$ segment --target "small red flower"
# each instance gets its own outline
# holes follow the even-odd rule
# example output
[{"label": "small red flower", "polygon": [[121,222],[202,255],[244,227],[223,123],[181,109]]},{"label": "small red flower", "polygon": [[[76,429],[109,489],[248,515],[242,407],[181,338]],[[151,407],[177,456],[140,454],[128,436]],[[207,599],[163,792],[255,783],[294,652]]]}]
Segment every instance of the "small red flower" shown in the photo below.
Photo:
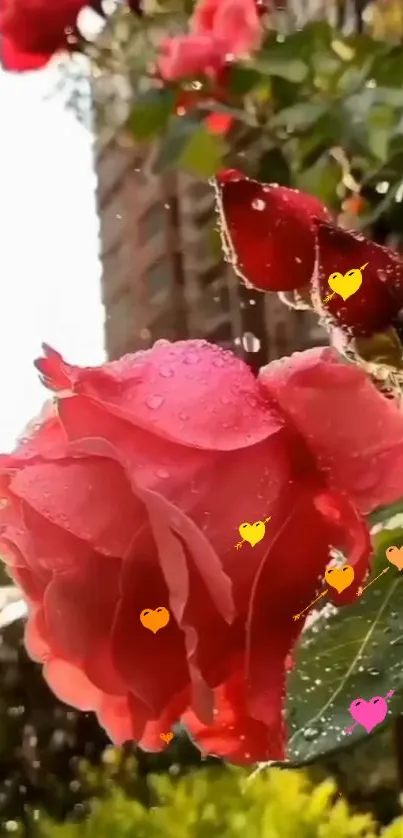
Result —
[{"label": "small red flower", "polygon": [[[271,184],[263,184],[247,178],[238,172],[226,171],[219,176],[218,205],[223,231],[235,269],[246,280],[258,289],[270,291],[286,291],[311,288],[314,307],[320,312],[328,311],[337,325],[348,329],[353,335],[370,335],[387,327],[403,303],[403,263],[395,252],[367,240],[362,235],[344,230],[333,223],[326,208],[315,198],[304,193]],[[359,293],[352,296],[344,302],[339,295],[324,303],[331,290],[328,285],[329,274],[336,272],[344,273],[368,263]]]},{"label": "small red flower", "polygon": [[[314,597],[329,559],[329,547],[339,547],[355,570],[354,584],[333,600],[339,604],[353,601],[369,566],[370,540],[363,514],[403,497],[403,419],[395,405],[384,400],[359,369],[341,362],[333,349],[312,350],[264,367],[257,380],[240,358],[203,341],[156,344],[152,349],[97,368],[75,368],[49,347],[37,364],[44,381],[56,392],[57,408],[13,453],[0,456],[0,481],[8,505],[0,509],[1,553],[30,604],[25,643],[31,656],[43,664],[45,678],[60,699],[82,710],[93,710],[115,743],[134,740],[155,751],[164,746],[159,735],[183,718],[202,749],[241,763],[284,758],[286,743],[284,711],[285,675],[305,619],[292,620]],[[254,547],[237,548],[239,524],[268,518],[265,538]],[[141,626],[141,611],[168,607],[171,620],[155,635]],[[381,426],[383,431],[373,458],[373,432]]]}]

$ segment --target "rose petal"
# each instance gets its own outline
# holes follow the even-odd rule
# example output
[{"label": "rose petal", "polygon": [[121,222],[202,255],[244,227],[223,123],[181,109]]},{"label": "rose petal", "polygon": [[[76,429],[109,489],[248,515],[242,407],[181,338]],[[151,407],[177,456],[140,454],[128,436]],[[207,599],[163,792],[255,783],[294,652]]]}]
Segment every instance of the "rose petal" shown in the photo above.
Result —
[{"label": "rose petal", "polygon": [[162,740],[160,734],[171,732],[173,725],[177,723],[189,702],[189,691],[186,689],[173,697],[172,701],[168,704],[158,719],[149,720],[145,726],[139,744],[141,748],[148,751],[157,752],[166,748],[166,742]]},{"label": "rose petal", "polygon": [[[388,326],[402,304],[403,296],[403,264],[391,250],[364,239],[361,235],[351,233],[324,223],[319,223],[317,228],[319,261],[319,271],[313,286],[318,288],[323,307],[329,311],[338,325],[346,327],[355,335],[370,335],[375,332],[382,331]],[[360,267],[368,263],[362,273],[363,282],[359,290],[345,301],[338,294],[326,303],[322,302],[332,290],[328,284],[328,277],[335,272],[339,272],[343,275],[352,269]]]},{"label": "rose petal", "polygon": [[102,699],[102,693],[95,687],[91,683],[85,674],[81,669],[66,661],[57,658],[53,658],[45,664],[43,670],[44,677],[48,684],[59,700],[80,710],[87,711],[97,711]]},{"label": "rose petal", "polygon": [[340,361],[340,356],[331,348],[321,348],[295,354],[290,358],[274,362],[260,371],[260,381],[305,439],[316,459],[317,466],[331,486],[347,494],[360,511],[366,514],[375,508],[395,502],[403,496],[403,417],[397,406],[382,396],[359,367]]},{"label": "rose petal", "polygon": [[29,614],[25,630],[24,642],[29,656],[35,661],[43,663],[50,659],[52,655],[46,628],[43,608],[39,607]]},{"label": "rose petal", "polygon": [[315,224],[317,219],[329,220],[327,209],[317,199],[298,191],[276,185],[265,184],[246,178],[238,172],[232,170],[220,173],[218,180],[217,201],[224,240],[229,249],[230,260],[238,274],[258,289],[276,291],[294,290],[309,283],[313,273],[315,261]]},{"label": "rose petal", "polygon": [[[302,486],[284,498],[283,525],[276,540],[271,546],[259,570],[251,598],[248,631],[248,657],[247,662],[248,706],[251,716],[265,724],[270,734],[285,741],[285,733],[282,717],[282,711],[285,692],[285,662],[303,627],[306,616],[295,621],[292,617],[301,611],[314,599],[320,576],[324,573],[329,556],[329,546],[325,524],[312,505],[312,489]],[[274,599],[270,594],[274,589],[277,593]],[[298,531],[298,544],[294,539]]]},{"label": "rose petal", "polygon": [[169,608],[169,592],[155,561],[136,555],[135,559],[126,559],[123,568],[121,584],[121,598],[112,630],[112,655],[119,673],[127,685],[129,690],[149,708],[151,715],[158,717],[175,693],[180,692],[187,685],[189,677],[186,661],[186,652],[183,634],[178,627],[172,612],[168,624],[155,634],[143,626],[139,616],[144,609]]},{"label": "rose petal", "polygon": [[221,38],[228,42],[227,52],[233,55],[247,53],[258,46],[262,37],[262,28],[257,9],[256,0],[203,0],[197,4],[190,22],[191,30],[194,34],[212,36]]},{"label": "rose petal", "polygon": [[29,437],[24,438],[18,445],[15,451],[10,454],[4,454],[0,455],[0,469],[8,471],[23,467],[28,464],[33,464],[43,458],[52,460],[63,458],[66,454],[66,437],[58,418],[59,417],[51,416],[41,423],[37,423],[31,430]]},{"label": "rose petal", "polygon": [[314,506],[321,514],[327,526],[327,537],[330,544],[342,552],[348,565],[352,566],[354,570],[354,579],[351,585],[344,591],[338,593],[332,588],[328,588],[329,597],[337,607],[356,601],[357,592],[369,568],[369,560],[372,550],[370,535],[365,519],[361,517],[347,496],[344,496],[334,492],[323,492],[313,498]]},{"label": "rose petal", "polygon": [[40,69],[48,64],[51,58],[53,53],[39,54],[23,50],[14,42],[13,38],[7,36],[3,34],[1,38],[1,60],[3,68],[7,71],[12,72],[23,72],[32,71]]},{"label": "rose petal", "polygon": [[[110,563],[105,562],[101,556],[93,555],[67,571],[56,573],[47,588],[44,600],[45,616],[48,632],[52,639],[52,649],[55,655],[69,659],[82,660],[96,651],[99,646],[103,648],[108,644],[111,627],[119,600],[119,589],[122,560],[115,559]],[[113,694],[114,688],[107,691]]]},{"label": "rose petal", "polygon": [[66,461],[56,464],[49,462],[30,466],[16,473],[11,483],[12,491],[49,521],[81,539],[88,542],[99,552],[109,556],[124,556],[132,544],[132,530],[140,514],[139,503],[134,499],[123,472],[115,461],[88,459]]},{"label": "rose petal", "polygon": [[185,711],[181,720],[189,729],[197,744],[205,754],[219,756],[241,765],[248,765],[254,762],[269,759],[282,759],[284,755],[283,743],[277,730],[270,733],[264,724],[251,717],[247,710],[245,696],[245,679],[243,670],[237,670],[223,686],[214,691],[216,704],[213,725],[203,725],[192,710]]},{"label": "rose petal", "polygon": [[251,445],[276,432],[282,425],[281,419],[272,409],[259,385],[247,365],[232,353],[202,340],[192,340],[154,346],[150,351],[123,358],[100,368],[85,368],[81,370],[74,385],[76,392],[91,399],[113,414],[153,433],[161,438],[208,450],[230,450]]},{"label": "rose petal", "polygon": [[209,36],[190,34],[167,38],[161,43],[157,64],[160,75],[166,81],[173,81],[185,78],[194,78],[204,75],[216,75],[225,62],[227,51],[227,40],[220,39]]},{"label": "rose petal", "polygon": [[128,696],[122,697],[116,697],[108,695],[103,695],[97,710],[97,716],[99,721],[112,741],[116,746],[120,746],[127,742],[132,741],[138,738],[138,731],[143,728],[147,717],[146,712],[146,708],[142,708],[143,712],[139,714],[139,703],[136,703],[136,715],[133,714],[133,708]]}]

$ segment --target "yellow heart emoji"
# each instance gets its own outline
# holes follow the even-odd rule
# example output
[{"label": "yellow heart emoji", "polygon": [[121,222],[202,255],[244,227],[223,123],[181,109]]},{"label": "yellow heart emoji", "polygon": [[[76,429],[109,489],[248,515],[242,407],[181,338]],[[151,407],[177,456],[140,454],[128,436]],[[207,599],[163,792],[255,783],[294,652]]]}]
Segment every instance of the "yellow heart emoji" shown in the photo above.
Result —
[{"label": "yellow heart emoji", "polygon": [[334,587],[339,594],[346,589],[352,584],[355,575],[353,567],[347,564],[339,568],[331,567],[327,567],[325,573],[325,580],[329,586]]},{"label": "yellow heart emoji", "polygon": [[172,741],[174,734],[171,732],[170,732],[166,734],[162,733],[160,734],[160,738],[168,744]]},{"label": "yellow heart emoji", "polygon": [[386,557],[390,563],[397,567],[399,571],[403,569],[403,547],[390,546],[386,551]]},{"label": "yellow heart emoji", "polygon": [[334,272],[329,276],[328,283],[331,289],[341,297],[345,301],[359,289],[363,280],[361,271],[362,272],[368,264],[368,262],[359,269],[353,269],[347,272],[343,275],[339,272]]},{"label": "yellow heart emoji", "polygon": [[253,547],[263,539],[265,534],[265,523],[262,521],[257,521],[252,524],[245,522],[240,525],[238,529],[241,537],[246,541]]},{"label": "yellow heart emoji", "polygon": [[159,607],[156,609],[144,609],[140,615],[140,620],[143,626],[155,634],[162,628],[166,626],[170,619],[170,612],[164,607]]}]

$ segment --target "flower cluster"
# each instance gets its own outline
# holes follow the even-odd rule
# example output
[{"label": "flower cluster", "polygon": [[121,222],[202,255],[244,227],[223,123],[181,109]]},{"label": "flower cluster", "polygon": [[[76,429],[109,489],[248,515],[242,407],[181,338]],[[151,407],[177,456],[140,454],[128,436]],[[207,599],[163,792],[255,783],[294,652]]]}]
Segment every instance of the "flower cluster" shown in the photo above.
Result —
[{"label": "flower cluster", "polygon": [[[45,383],[56,393],[57,406],[12,453],[0,457],[1,494],[4,499],[0,513],[1,551],[13,579],[22,587],[30,607],[25,641],[30,655],[43,664],[45,678],[60,700],[96,714],[116,744],[132,739],[155,751],[163,746],[160,736],[181,718],[203,750],[241,763],[284,758],[287,738],[283,712],[286,667],[305,620],[292,620],[315,595],[333,546],[342,549],[356,576],[349,589],[332,597],[339,606],[352,601],[368,569],[370,540],[364,516],[376,507],[398,500],[403,494],[403,419],[396,405],[384,399],[356,366],[343,363],[333,349],[311,350],[269,365],[255,378],[245,364],[232,353],[202,341],[159,342],[151,349],[96,368],[80,368],[67,363],[49,347],[37,364]],[[237,550],[239,524],[269,518],[266,535],[258,544]],[[146,631],[139,618],[144,609],[169,608],[170,620],[158,634]],[[382,428],[374,456],[373,428]]]}]

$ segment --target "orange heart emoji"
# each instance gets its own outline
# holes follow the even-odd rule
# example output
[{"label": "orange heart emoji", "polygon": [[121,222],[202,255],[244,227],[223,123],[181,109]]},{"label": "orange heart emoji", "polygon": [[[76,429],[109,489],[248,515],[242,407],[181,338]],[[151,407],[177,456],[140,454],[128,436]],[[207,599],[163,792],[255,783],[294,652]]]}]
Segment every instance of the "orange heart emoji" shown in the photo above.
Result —
[{"label": "orange heart emoji", "polygon": [[174,734],[171,732],[165,734],[163,733],[160,734],[160,738],[168,744],[170,743],[170,742],[173,738]]},{"label": "orange heart emoji", "polygon": [[390,563],[397,567],[400,572],[403,568],[403,547],[390,546],[386,551],[386,557]]},{"label": "orange heart emoji", "polygon": [[167,625],[170,619],[170,612],[164,607],[159,607],[156,609],[144,609],[140,615],[140,620],[143,626],[155,634],[161,629]]},{"label": "orange heart emoji", "polygon": [[350,586],[354,579],[354,568],[347,564],[339,568],[333,567],[327,567],[325,573],[325,580],[329,586],[335,588],[338,593],[340,593]]}]

